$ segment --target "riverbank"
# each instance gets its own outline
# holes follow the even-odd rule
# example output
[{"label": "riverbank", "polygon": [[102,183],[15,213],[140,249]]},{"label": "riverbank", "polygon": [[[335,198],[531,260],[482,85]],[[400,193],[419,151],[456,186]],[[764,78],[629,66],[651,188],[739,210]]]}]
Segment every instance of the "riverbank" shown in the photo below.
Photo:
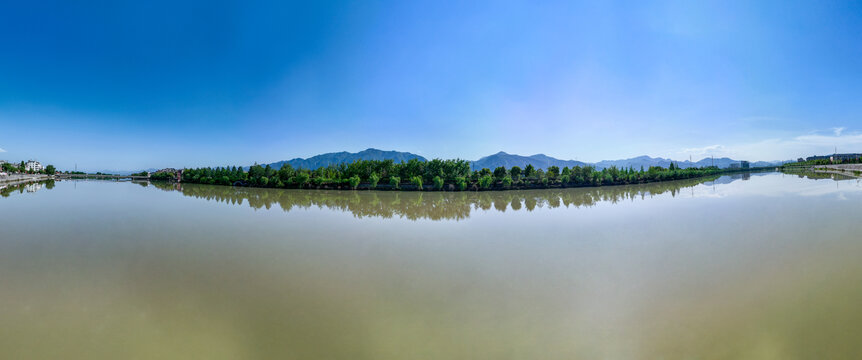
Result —
[{"label": "riverbank", "polygon": [[782,169],[799,170],[810,171],[816,173],[841,175],[856,178],[862,178],[862,164],[835,164],[833,165],[820,165],[812,166],[790,167],[785,167]]},{"label": "riverbank", "polygon": [[51,176],[43,174],[11,174],[9,175],[0,177],[0,185],[9,186],[30,182],[49,180]]},{"label": "riverbank", "polygon": [[[595,177],[589,182],[579,182],[567,175],[557,176],[551,179],[548,175],[540,179],[532,177],[513,180],[508,176],[501,179],[485,175],[482,179],[465,181],[461,184],[442,181],[438,184],[424,183],[420,185],[416,181],[408,182],[400,181],[396,183],[382,181],[378,183],[357,180],[353,185],[345,181],[316,184],[313,180],[302,185],[294,184],[284,184],[273,186],[273,182],[266,182],[262,184],[249,181],[221,182],[207,182],[202,184],[241,187],[298,189],[307,190],[364,190],[387,191],[446,191],[450,192],[467,191],[493,191],[532,190],[635,185],[703,178],[707,177],[738,173],[773,171],[775,167],[764,167],[762,168],[736,169],[680,169],[672,170],[664,169],[655,172],[633,171],[622,176],[611,176],[604,172],[592,170],[596,175],[605,175],[605,177]],[[182,183],[203,183],[189,179],[186,172],[183,176]]]}]

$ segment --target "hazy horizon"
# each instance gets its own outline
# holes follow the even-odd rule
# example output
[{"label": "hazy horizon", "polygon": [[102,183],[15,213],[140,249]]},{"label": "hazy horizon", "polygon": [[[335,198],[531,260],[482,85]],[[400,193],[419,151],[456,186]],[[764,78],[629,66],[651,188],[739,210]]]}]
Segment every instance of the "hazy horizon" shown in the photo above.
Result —
[{"label": "hazy horizon", "polygon": [[539,4],[524,2],[295,3],[131,2],[91,5],[49,2],[14,2],[0,5],[0,75],[0,159],[14,161],[37,159],[66,170],[134,170],[150,168],[249,165],[342,151],[356,152],[369,148],[410,152],[429,158],[459,158],[473,160],[501,151],[527,156],[539,153],[561,159],[591,162],[646,156],[695,161],[710,156],[756,161],[774,161],[839,152],[862,152],[862,67],[858,66],[862,48],[862,5],[852,2],[800,4],[757,2],[675,3],[671,2],[596,4],[563,1]]}]

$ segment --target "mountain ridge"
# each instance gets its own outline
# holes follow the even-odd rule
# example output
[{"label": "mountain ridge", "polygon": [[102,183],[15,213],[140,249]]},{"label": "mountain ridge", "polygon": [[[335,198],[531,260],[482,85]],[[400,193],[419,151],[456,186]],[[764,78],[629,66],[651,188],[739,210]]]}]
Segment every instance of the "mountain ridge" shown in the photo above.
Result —
[{"label": "mountain ridge", "polygon": [[403,161],[408,161],[412,159],[417,159],[421,161],[428,161],[424,157],[412,153],[395,151],[394,150],[386,151],[373,148],[368,149],[353,153],[345,151],[320,154],[307,158],[295,158],[262,165],[269,165],[275,169],[279,169],[285,164],[290,164],[293,168],[314,169],[331,165],[337,165],[341,163],[350,163],[357,160],[392,160],[397,163]]},{"label": "mountain ridge", "polygon": [[483,157],[478,160],[471,162],[471,168],[474,170],[485,168],[493,169],[500,166],[504,166],[508,168],[515,166],[523,168],[528,164],[532,164],[536,168],[546,169],[551,166],[557,166],[561,168],[565,167],[584,166],[588,164],[574,160],[561,160],[542,154],[537,154],[529,156],[524,156],[515,154],[511,154],[501,151],[488,156]]},{"label": "mountain ridge", "polygon": [[[495,153],[470,162],[473,170],[485,168],[493,169],[500,166],[508,168],[515,166],[523,168],[528,164],[532,164],[536,168],[546,169],[551,166],[563,167],[586,166],[593,166],[600,170],[614,166],[618,168],[624,168],[647,169],[651,166],[669,167],[671,162],[681,168],[715,166],[725,169],[733,164],[740,164],[742,160],[737,160],[726,157],[716,158],[707,157],[694,162],[688,160],[680,161],[645,155],[638,156],[626,159],[610,160],[604,160],[594,163],[589,163],[576,160],[568,160],[558,159],[541,153],[528,156],[507,153],[503,151]],[[285,164],[289,164],[295,168],[315,169],[321,167],[343,163],[348,163],[358,160],[392,160],[397,163],[414,159],[422,161],[428,161],[425,157],[408,152],[401,152],[392,150],[386,151],[373,148],[353,153],[345,151],[321,154],[306,158],[295,158],[262,165],[269,165],[278,170]],[[779,165],[788,161],[759,161],[750,163],[752,167]]]}]

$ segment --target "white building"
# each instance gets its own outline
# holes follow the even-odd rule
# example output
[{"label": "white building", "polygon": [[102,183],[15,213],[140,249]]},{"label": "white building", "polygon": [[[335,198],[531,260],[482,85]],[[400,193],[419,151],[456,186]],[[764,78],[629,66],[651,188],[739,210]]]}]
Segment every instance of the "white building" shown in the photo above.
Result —
[{"label": "white building", "polygon": [[25,163],[25,171],[34,171],[36,172],[44,170],[42,166],[38,161],[30,160]]}]

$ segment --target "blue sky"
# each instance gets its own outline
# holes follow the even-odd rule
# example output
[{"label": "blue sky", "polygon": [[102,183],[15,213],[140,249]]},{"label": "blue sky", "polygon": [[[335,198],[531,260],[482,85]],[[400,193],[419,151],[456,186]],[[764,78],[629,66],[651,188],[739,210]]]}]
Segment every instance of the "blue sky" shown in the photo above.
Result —
[{"label": "blue sky", "polygon": [[0,4],[0,150],[0,159],[15,161],[36,158],[64,169],[125,169],[246,164],[275,161],[333,151],[357,151],[370,147],[414,152],[429,157],[476,159],[501,150],[525,155],[543,153],[560,158],[593,161],[648,155],[681,159],[723,156],[753,160],[786,159],[833,151],[862,152],[862,5],[851,2],[719,2],[432,1],[276,2],[234,1],[118,1],[88,5],[57,1],[12,1]]}]

